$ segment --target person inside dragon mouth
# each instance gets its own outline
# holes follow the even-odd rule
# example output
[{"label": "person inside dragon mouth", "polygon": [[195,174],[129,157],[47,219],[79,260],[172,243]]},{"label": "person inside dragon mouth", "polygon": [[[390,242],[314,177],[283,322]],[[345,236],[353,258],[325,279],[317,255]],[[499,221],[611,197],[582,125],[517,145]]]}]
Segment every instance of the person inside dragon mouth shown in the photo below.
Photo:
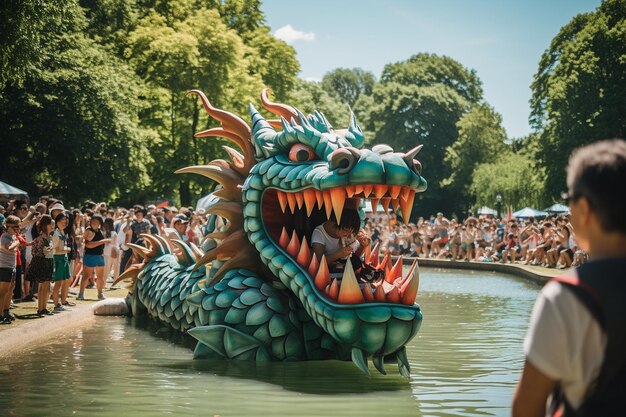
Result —
[{"label": "person inside dragon mouth", "polygon": [[[414,279],[415,262],[407,274],[403,274],[401,256],[394,264],[388,254],[380,260],[378,245],[370,249],[368,237],[359,235],[360,218],[356,217],[359,226],[352,225],[345,229],[335,226],[349,224],[347,213],[356,213],[363,199],[370,199],[374,208],[380,201],[386,210],[390,205],[403,211],[403,216],[410,216],[412,198],[415,192],[410,187],[378,184],[364,184],[321,190],[309,188],[293,192],[271,188],[265,191],[262,205],[264,225],[272,240],[291,258],[306,271],[320,293],[329,300],[343,304],[352,304],[372,302],[386,302],[413,305],[418,289],[418,278]],[[314,232],[319,225],[330,225],[325,231],[336,229],[330,235],[338,240],[341,247],[329,252],[308,243],[314,241]],[[336,258],[346,258],[351,255],[352,262],[344,268],[336,266]],[[354,241],[354,237],[360,238],[364,244],[354,242],[355,246],[341,245],[342,237],[345,242]]]}]

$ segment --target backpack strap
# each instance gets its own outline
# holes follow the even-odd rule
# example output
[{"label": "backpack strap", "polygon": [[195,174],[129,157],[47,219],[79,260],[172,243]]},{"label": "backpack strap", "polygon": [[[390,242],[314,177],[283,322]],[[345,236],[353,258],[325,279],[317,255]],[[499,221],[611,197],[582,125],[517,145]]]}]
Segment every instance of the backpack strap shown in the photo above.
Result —
[{"label": "backpack strap", "polygon": [[606,325],[602,305],[602,297],[593,287],[586,282],[580,279],[579,275],[565,275],[563,276],[555,277],[550,280],[558,282],[566,286],[572,290],[577,297],[585,306],[592,315],[597,321],[603,330],[606,331]]}]

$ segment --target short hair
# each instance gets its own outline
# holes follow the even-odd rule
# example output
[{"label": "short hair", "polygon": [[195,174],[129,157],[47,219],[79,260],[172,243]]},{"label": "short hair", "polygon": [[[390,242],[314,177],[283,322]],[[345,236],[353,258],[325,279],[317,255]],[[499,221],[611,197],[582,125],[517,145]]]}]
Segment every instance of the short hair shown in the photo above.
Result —
[{"label": "short hair", "polygon": [[5,220],[5,224],[19,224],[21,221],[19,217],[15,215],[8,215]]},{"label": "short hair", "polygon": [[338,223],[335,215],[334,210],[330,217],[331,222],[337,226],[341,228],[349,228],[356,234],[360,230],[361,224],[361,220],[358,211],[352,208],[345,208],[342,212],[341,218]]},{"label": "short hair", "polygon": [[601,226],[604,231],[618,231],[626,234],[626,194],[617,191],[616,187],[623,186],[623,182],[626,177],[626,141],[620,139],[599,141],[574,150],[569,160],[567,175],[567,181],[570,197],[575,200],[581,197],[586,198],[597,217]]}]

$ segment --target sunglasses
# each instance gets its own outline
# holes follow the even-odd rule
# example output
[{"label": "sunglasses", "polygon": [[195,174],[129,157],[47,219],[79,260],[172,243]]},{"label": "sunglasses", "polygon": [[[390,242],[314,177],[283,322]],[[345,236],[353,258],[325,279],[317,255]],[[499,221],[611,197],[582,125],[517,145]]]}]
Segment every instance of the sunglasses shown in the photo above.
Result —
[{"label": "sunglasses", "polygon": [[18,230],[21,228],[18,226],[10,226],[12,225],[6,227],[8,228],[6,229],[11,229]]}]

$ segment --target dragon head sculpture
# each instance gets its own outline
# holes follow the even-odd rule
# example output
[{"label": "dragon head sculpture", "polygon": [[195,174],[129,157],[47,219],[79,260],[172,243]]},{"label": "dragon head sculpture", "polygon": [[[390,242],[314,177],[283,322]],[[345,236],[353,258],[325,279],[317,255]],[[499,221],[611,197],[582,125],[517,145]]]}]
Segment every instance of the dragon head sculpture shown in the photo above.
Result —
[{"label": "dragon head sculpture", "polygon": [[367,358],[371,357],[379,371],[386,356],[405,355],[404,346],[418,331],[423,316],[415,301],[419,283],[419,272],[416,262],[404,275],[401,258],[392,265],[389,255],[380,260],[377,246],[365,254],[365,262],[382,272],[380,279],[372,283],[359,283],[349,263],[341,279],[331,279],[325,257],[318,260],[309,247],[313,229],[334,214],[338,220],[346,206],[357,208],[368,198],[374,210],[379,205],[401,210],[403,220],[408,221],[416,193],[426,190],[427,182],[421,175],[421,163],[415,158],[422,145],[403,154],[386,145],[376,145],[370,149],[364,148],[365,138],[352,113],[348,130],[335,130],[320,111],[308,116],[289,106],[271,102],[266,88],[260,96],[266,109],[280,116],[280,120],[267,120],[250,104],[251,127],[234,114],[215,108],[200,90],[189,92],[199,96],[207,113],[222,123],[220,127],[197,133],[197,137],[218,136],[232,140],[242,151],[224,146],[232,161],[216,160],[205,166],[183,168],[176,173],[198,173],[222,184],[206,212],[226,219],[225,226],[214,230],[206,238],[220,244],[209,245],[195,267],[212,264],[201,287],[210,287],[235,267],[256,271],[267,281],[273,281],[292,293],[318,326],[335,340],[350,349],[353,361],[363,370],[367,370]]}]

